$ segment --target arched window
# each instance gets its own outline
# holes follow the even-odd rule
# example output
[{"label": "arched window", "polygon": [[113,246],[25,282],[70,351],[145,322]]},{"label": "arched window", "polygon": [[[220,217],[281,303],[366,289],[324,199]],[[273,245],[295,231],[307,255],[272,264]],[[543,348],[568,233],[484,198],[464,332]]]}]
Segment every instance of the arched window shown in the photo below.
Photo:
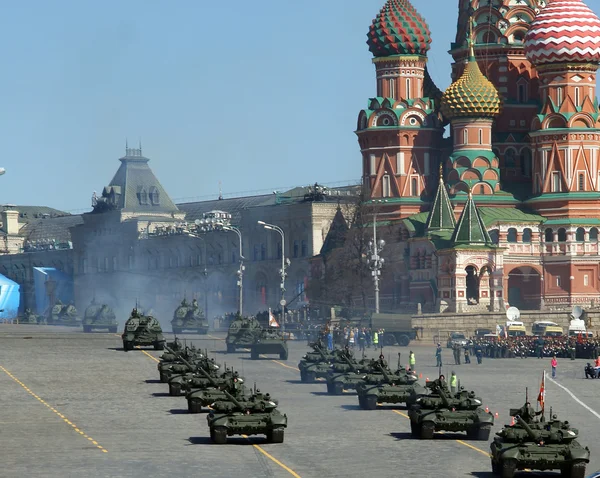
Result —
[{"label": "arched window", "polygon": [[508,231],[507,238],[507,242],[512,243],[516,243],[517,241],[517,230],[514,228],[509,228]]},{"label": "arched window", "polygon": [[390,197],[390,176],[388,175],[384,175],[382,179],[382,197]]},{"label": "arched window", "polygon": [[523,148],[520,155],[520,159],[521,171],[524,177],[531,177],[532,167],[532,156],[531,152],[529,148]]},{"label": "arched window", "polygon": [[411,181],[411,195],[414,196],[418,196],[418,183],[417,178],[412,178]]},{"label": "arched window", "polygon": [[558,241],[561,242],[566,242],[567,239],[566,230],[565,228],[560,228],[558,231]]},{"label": "arched window", "polygon": [[580,191],[584,191],[585,189],[585,183],[584,174],[582,173],[581,172],[578,176],[578,190]]},{"label": "arched window", "polygon": [[589,240],[592,241],[597,241],[598,239],[598,229],[594,227],[595,228],[591,228],[589,232]]},{"label": "arched window", "polygon": [[389,94],[388,96],[392,98],[395,98],[395,78],[394,80],[393,78],[389,80]]},{"label": "arched window", "polygon": [[479,144],[482,145],[483,143],[483,130],[481,129],[480,128],[478,134],[479,140]]},{"label": "arched window", "polygon": [[495,229],[489,231],[489,234],[493,244],[498,244],[499,242],[499,230]]},{"label": "arched window", "polygon": [[463,144],[465,145],[469,144],[468,139],[468,131],[469,130],[465,129],[463,131]]},{"label": "arched window", "polygon": [[545,242],[553,242],[554,240],[554,233],[552,228],[547,228],[544,233]]},{"label": "arched window", "polygon": [[576,229],[576,241],[579,242],[583,242],[585,239],[585,232],[584,228],[580,227]]},{"label": "arched window", "polygon": [[302,240],[301,243],[301,255],[302,257],[306,257],[308,255],[308,251],[307,244],[306,240]]},{"label": "arched window", "polygon": [[510,148],[505,151],[504,159],[505,157],[505,167],[515,167],[515,158],[516,154],[514,150],[515,149]]},{"label": "arched window", "polygon": [[299,244],[297,240],[293,242],[293,257],[296,258],[299,256]]},{"label": "arched window", "polygon": [[532,241],[532,230],[529,228],[525,228],[523,231],[522,238],[522,242],[525,243],[531,243]]},{"label": "arched window", "polygon": [[407,78],[406,81],[406,99],[410,99],[411,97],[411,82],[410,78]]},{"label": "arched window", "polygon": [[580,106],[580,89],[579,87],[575,87],[574,90],[574,96],[575,106]]},{"label": "arched window", "polygon": [[261,253],[260,251],[261,259],[262,261],[266,260],[267,256],[266,246],[263,242],[260,247],[261,247]]},{"label": "arched window", "polygon": [[562,103],[562,87],[558,87],[556,91],[557,105],[558,106],[560,106]]}]

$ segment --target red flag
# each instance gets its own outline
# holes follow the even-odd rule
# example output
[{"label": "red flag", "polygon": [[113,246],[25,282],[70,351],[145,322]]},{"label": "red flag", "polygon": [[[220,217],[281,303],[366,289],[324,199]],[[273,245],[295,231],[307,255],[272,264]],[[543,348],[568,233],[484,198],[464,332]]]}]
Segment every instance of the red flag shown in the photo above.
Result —
[{"label": "red flag", "polygon": [[539,393],[537,400],[541,407],[542,411],[544,410],[545,396],[545,373],[543,372],[542,376],[542,380]]}]

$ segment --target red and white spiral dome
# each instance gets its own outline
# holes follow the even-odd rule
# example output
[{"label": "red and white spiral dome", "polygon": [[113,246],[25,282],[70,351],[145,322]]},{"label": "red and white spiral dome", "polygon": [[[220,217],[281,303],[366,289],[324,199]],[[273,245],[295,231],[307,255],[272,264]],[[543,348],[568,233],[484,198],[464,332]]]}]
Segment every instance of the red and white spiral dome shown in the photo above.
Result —
[{"label": "red and white spiral dome", "polygon": [[600,18],[581,0],[548,0],[547,4],[534,19],[526,36],[524,48],[526,57],[535,65],[540,65],[552,63],[566,63],[570,62],[581,63],[600,63]]}]

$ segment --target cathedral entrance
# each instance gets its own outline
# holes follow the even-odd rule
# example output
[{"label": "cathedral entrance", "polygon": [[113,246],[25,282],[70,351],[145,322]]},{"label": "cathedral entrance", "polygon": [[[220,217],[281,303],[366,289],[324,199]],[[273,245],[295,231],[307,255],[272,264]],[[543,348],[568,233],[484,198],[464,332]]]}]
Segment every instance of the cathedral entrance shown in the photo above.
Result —
[{"label": "cathedral entrance", "polygon": [[509,274],[508,279],[508,297],[509,305],[524,310],[537,310],[540,308],[541,296],[541,277],[539,272],[535,269],[529,266],[522,266],[512,270]]},{"label": "cathedral entrance", "polygon": [[467,274],[466,279],[466,285],[467,303],[470,305],[479,304],[479,279],[476,268],[473,266],[467,266],[465,270]]}]

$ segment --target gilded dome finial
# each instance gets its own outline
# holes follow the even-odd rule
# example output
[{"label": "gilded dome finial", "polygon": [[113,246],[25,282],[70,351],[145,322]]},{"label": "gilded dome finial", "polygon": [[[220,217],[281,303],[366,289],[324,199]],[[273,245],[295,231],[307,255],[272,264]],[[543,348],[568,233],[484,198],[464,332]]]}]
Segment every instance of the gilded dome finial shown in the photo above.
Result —
[{"label": "gilded dome finial", "polygon": [[469,16],[469,30],[467,42],[469,47],[469,60],[475,60],[473,31],[474,21],[473,16]]}]

